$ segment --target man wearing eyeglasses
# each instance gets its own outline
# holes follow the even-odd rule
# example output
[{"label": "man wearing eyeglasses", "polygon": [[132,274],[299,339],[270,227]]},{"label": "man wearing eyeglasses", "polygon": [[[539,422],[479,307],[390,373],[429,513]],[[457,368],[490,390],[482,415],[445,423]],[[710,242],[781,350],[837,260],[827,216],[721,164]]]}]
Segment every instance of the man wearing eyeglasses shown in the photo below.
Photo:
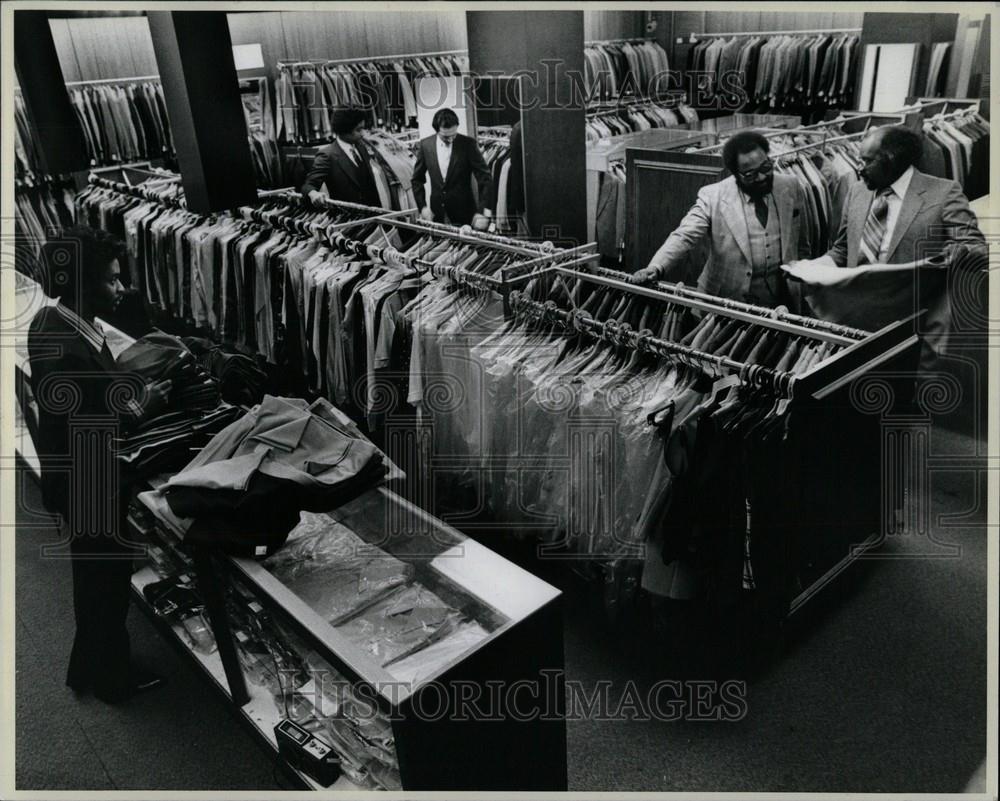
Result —
[{"label": "man wearing eyeglasses", "polygon": [[673,281],[682,280],[687,257],[707,238],[711,251],[698,279],[698,289],[710,294],[769,307],[781,305],[798,308],[797,296],[792,295],[780,268],[783,263],[812,255],[811,233],[802,210],[806,206],[802,188],[795,177],[775,173],[767,139],[757,131],[746,131],[732,135],[723,148],[723,161],[731,176],[701,189],[694,205],[652,258],[648,266],[631,276],[632,283],[643,284],[659,280]]}]

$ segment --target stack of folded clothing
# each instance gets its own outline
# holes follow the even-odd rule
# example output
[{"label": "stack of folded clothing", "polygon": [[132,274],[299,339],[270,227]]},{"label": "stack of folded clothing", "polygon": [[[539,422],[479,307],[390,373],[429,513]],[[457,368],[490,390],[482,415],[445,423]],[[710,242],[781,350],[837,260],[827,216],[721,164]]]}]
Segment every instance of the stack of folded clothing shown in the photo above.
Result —
[{"label": "stack of folded clothing", "polygon": [[174,383],[169,399],[169,408],[187,410],[194,412],[213,409],[219,405],[221,399],[218,382],[201,367],[195,356],[179,338],[158,331],[154,331],[137,340],[119,355],[116,361],[120,369],[139,376],[145,382],[170,379]]},{"label": "stack of folded clothing", "polygon": [[146,477],[179,469],[190,460],[193,452],[199,450],[210,441],[212,437],[241,415],[241,410],[234,406],[221,405],[212,410],[195,415],[189,410],[179,410],[153,418],[116,440],[116,453],[120,462],[128,466],[131,476]]},{"label": "stack of folded clothing", "polygon": [[240,415],[240,410],[221,401],[218,384],[198,363],[195,357],[179,339],[157,330],[134,342],[119,355],[117,362],[119,369],[137,376],[144,382],[171,379],[173,383],[166,412],[144,422],[116,440],[116,453],[120,461],[128,467],[133,477],[147,477],[157,473],[175,471],[190,461],[193,450],[202,448],[215,435]]},{"label": "stack of folded clothing", "polygon": [[377,447],[367,440],[350,420],[322,398],[310,405],[304,400],[266,396],[260,404],[218,433],[194,460],[159,490],[173,514],[180,517],[185,542],[216,546],[237,554],[262,555],[272,553],[284,543],[289,532],[298,524],[300,511],[329,511],[384,482],[394,468]]},{"label": "stack of folded clothing", "polygon": [[227,402],[238,405],[249,406],[261,401],[271,382],[265,370],[249,355],[240,352],[231,347],[217,344],[207,339],[195,337],[186,337],[182,340],[189,350],[193,353],[204,370],[218,381],[222,398]]}]

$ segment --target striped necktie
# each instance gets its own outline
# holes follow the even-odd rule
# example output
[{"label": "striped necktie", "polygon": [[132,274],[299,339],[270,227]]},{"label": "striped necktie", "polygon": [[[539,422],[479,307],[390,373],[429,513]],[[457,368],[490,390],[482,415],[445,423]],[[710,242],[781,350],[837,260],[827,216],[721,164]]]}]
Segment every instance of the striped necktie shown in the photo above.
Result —
[{"label": "striped necktie", "polygon": [[888,208],[888,198],[893,192],[892,187],[886,187],[878,192],[871,204],[862,234],[860,246],[859,264],[871,264],[878,263],[880,253],[886,232],[886,223]]}]

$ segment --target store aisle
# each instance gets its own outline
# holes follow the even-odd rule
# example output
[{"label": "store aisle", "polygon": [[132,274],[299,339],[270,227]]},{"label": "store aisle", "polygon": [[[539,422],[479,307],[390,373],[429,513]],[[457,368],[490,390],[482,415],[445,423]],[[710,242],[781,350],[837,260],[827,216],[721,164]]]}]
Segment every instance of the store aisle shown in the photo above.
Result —
[{"label": "store aisle", "polygon": [[[985,495],[969,471],[932,476],[932,520],[964,514],[936,535],[962,547],[959,558],[921,558],[922,539],[900,539],[887,546],[899,558],[862,565],[840,589],[841,598],[824,604],[791,636],[784,657],[748,681],[747,714],[736,723],[574,719],[568,726],[569,789],[603,791],[714,791],[960,792],[983,758],[985,746],[986,608]],[[136,653],[169,677],[169,686],[116,709],[75,697],[62,681],[72,626],[68,563],[38,559],[39,547],[56,536],[43,519],[24,511],[40,504],[36,486],[28,479],[17,516],[17,783],[19,789],[276,789],[284,786],[270,758],[187,663],[165,643],[142,613],[133,608],[129,621]],[[681,675],[670,649],[647,633],[623,643],[594,622],[593,592],[574,592],[572,581],[562,581],[567,589],[566,676],[590,696],[600,681],[608,682],[612,709],[619,707],[631,679],[641,699],[656,680]],[[975,442],[937,429],[932,441],[932,454],[975,455]],[[685,679],[710,678],[688,669]]]}]

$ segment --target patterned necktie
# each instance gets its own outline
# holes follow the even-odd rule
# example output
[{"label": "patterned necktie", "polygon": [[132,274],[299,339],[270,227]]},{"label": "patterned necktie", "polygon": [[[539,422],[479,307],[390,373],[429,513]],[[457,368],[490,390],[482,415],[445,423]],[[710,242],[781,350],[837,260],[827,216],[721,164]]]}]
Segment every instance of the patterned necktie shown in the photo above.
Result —
[{"label": "patterned necktie", "polygon": [[878,192],[871,204],[862,234],[860,246],[859,265],[864,263],[871,264],[878,263],[879,257],[886,231],[886,223],[888,208],[888,198],[893,192],[892,187],[886,187]]}]

